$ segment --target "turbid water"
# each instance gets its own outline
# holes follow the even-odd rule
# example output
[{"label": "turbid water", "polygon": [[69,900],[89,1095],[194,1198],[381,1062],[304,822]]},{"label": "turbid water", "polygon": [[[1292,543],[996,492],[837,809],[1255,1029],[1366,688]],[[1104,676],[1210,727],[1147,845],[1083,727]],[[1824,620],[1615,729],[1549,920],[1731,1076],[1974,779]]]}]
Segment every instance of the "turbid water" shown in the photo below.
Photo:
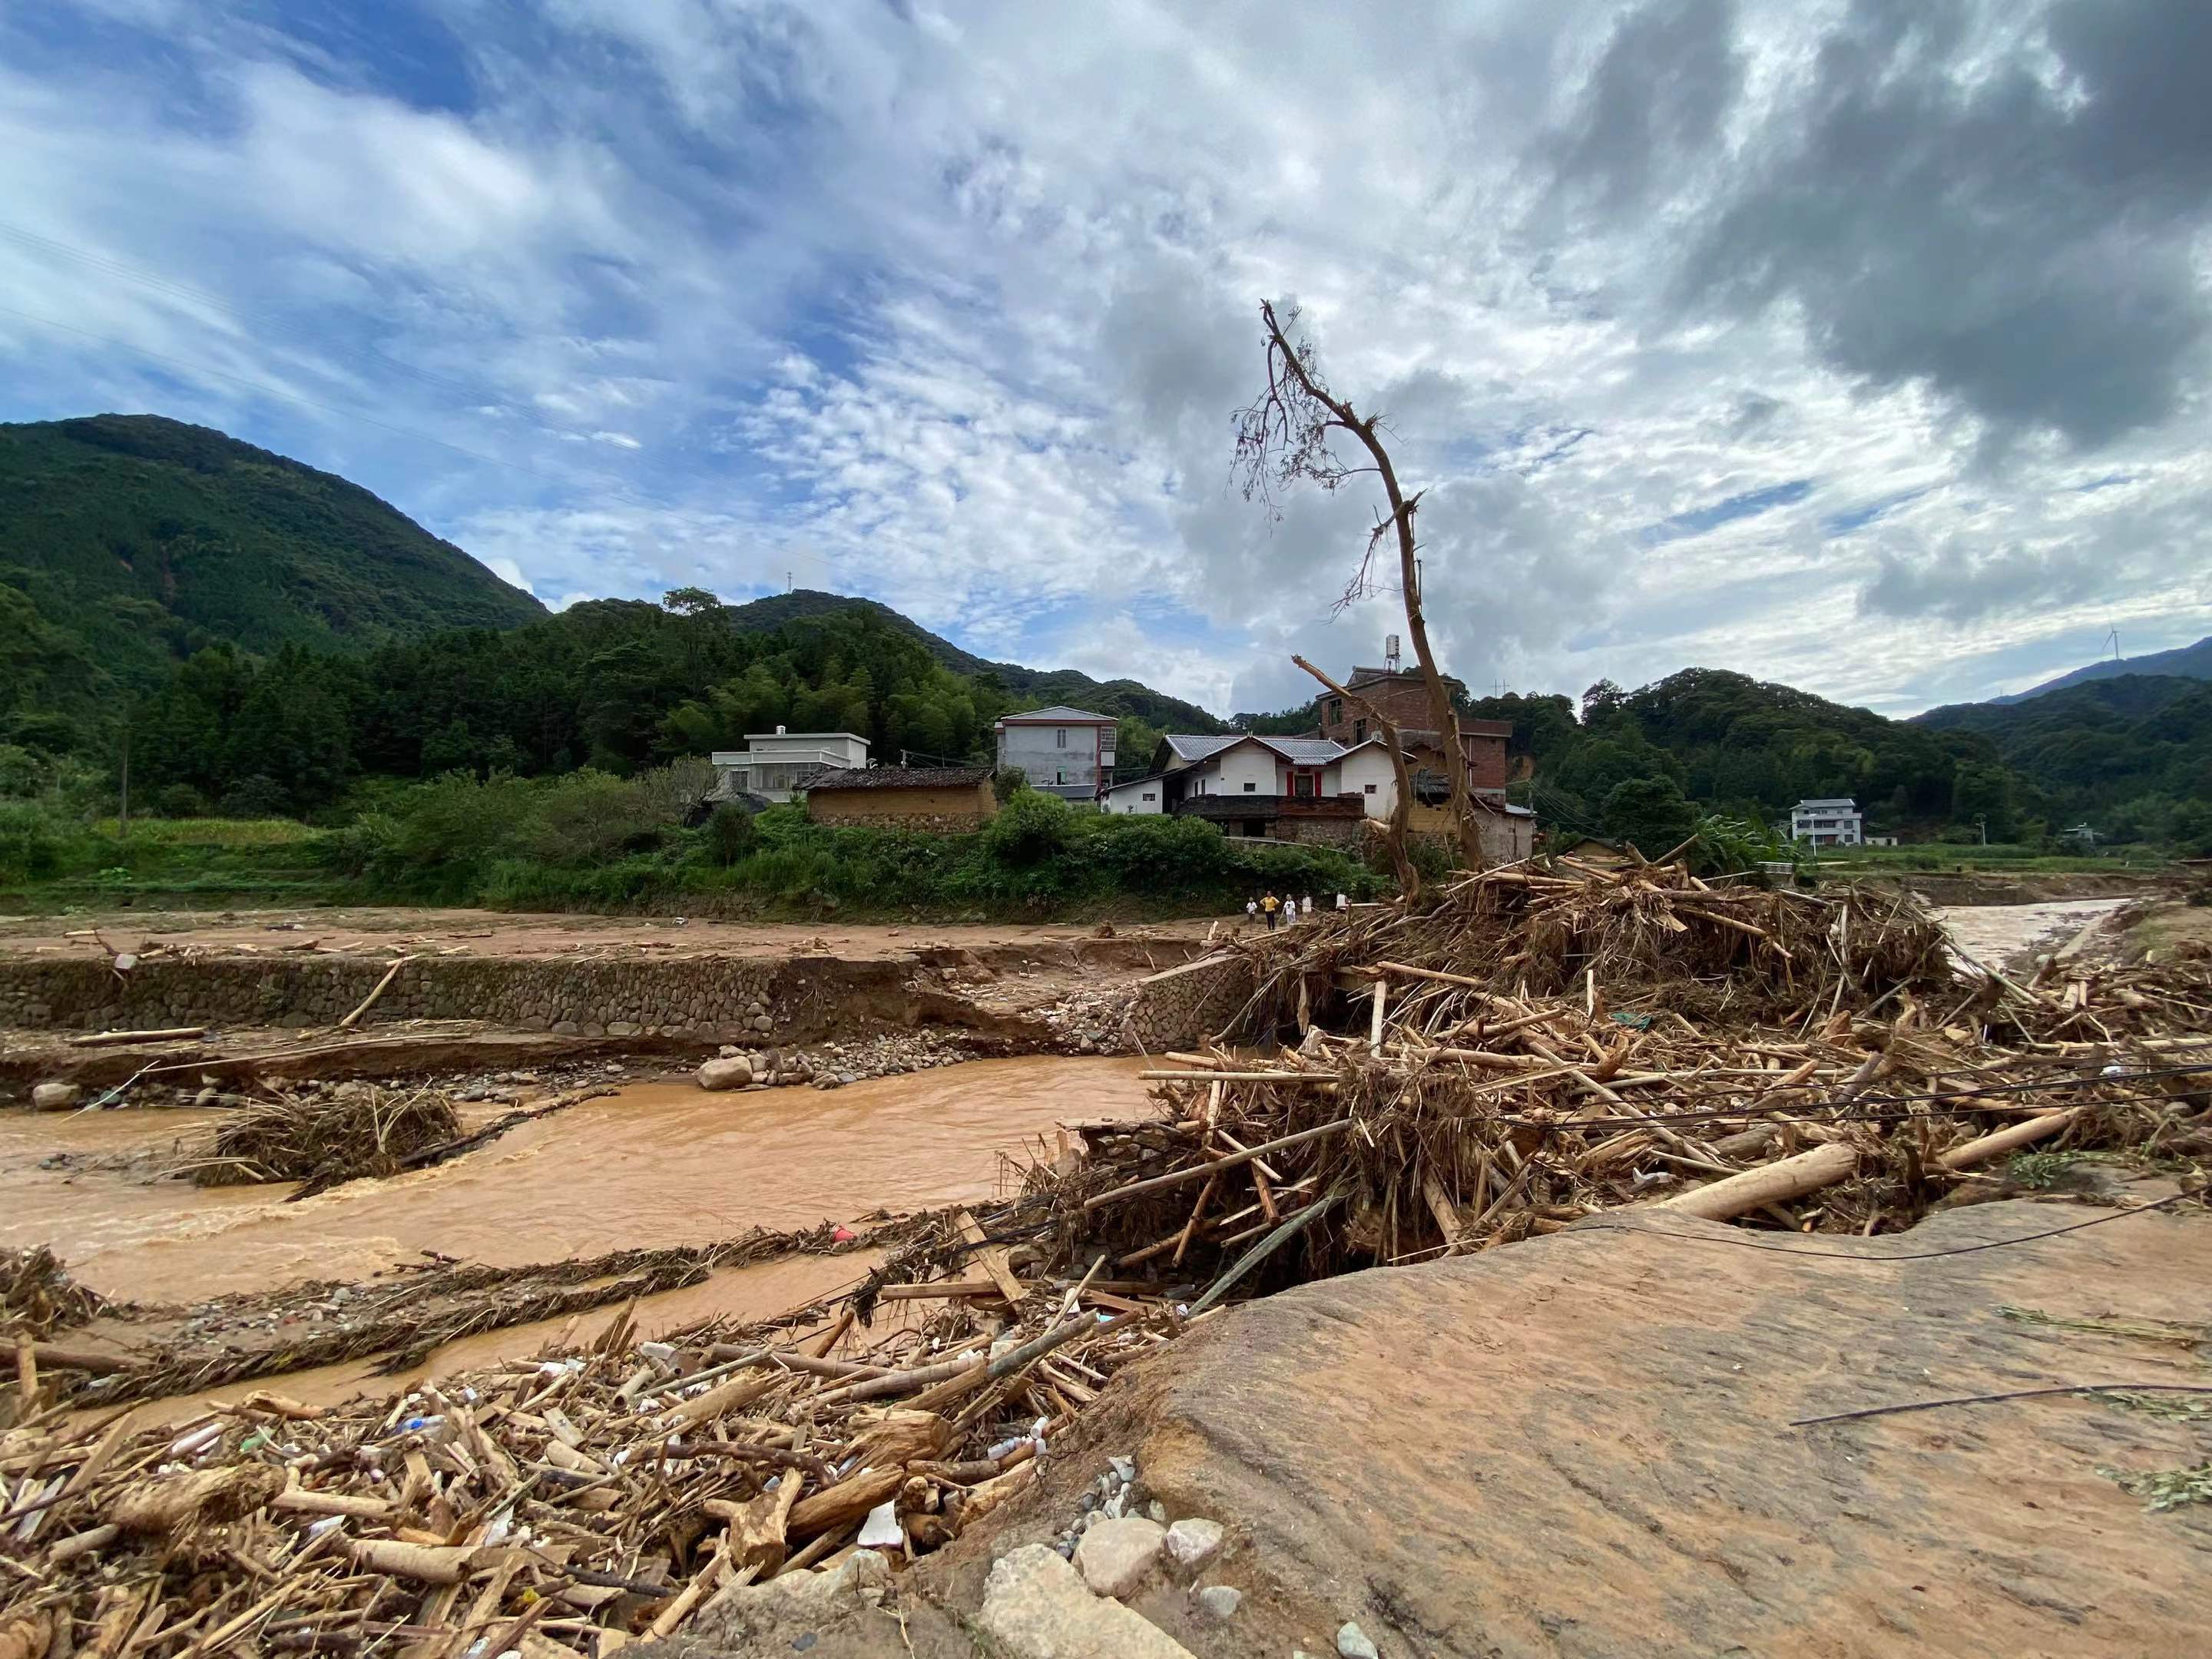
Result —
[{"label": "turbid water", "polygon": [[[780,1230],[990,1196],[998,1186],[1000,1152],[1018,1152],[1067,1120],[1141,1114],[1146,1103],[1138,1060],[1033,1057],[977,1062],[866,1081],[830,1092],[805,1089],[710,1095],[685,1080],[634,1085],[523,1127],[453,1164],[387,1180],[355,1182],[298,1203],[285,1203],[290,1187],[199,1188],[153,1172],[181,1158],[218,1116],[215,1112],[116,1112],[75,1116],[0,1114],[0,1246],[52,1245],[79,1279],[103,1294],[143,1302],[185,1302],[313,1279],[358,1279],[428,1252],[504,1267],[732,1237],[757,1225]],[[71,1153],[71,1167],[42,1168],[55,1153]]]}]

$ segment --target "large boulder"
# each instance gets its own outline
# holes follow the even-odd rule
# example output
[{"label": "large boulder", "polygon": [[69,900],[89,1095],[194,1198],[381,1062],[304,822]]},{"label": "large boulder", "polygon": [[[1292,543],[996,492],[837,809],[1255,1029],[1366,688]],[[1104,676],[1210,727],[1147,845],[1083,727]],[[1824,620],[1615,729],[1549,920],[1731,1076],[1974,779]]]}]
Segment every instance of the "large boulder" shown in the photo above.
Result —
[{"label": "large boulder", "polygon": [[709,1060],[702,1064],[696,1073],[696,1081],[701,1088],[709,1091],[727,1091],[747,1087],[754,1081],[750,1061],[742,1056]]},{"label": "large boulder", "polygon": [[1133,1611],[1112,1600],[1092,1595],[1070,1564],[1048,1546],[1037,1544],[1014,1550],[991,1567],[977,1623],[998,1647],[1014,1659],[1192,1659],[1189,1650]]},{"label": "large boulder", "polygon": [[1165,1529],[1156,1522],[1136,1516],[1118,1516],[1098,1521],[1084,1534],[1074,1553],[1074,1564],[1087,1586],[1097,1595],[1119,1597],[1129,1595],[1139,1587],[1158,1559],[1165,1539]]},{"label": "large boulder", "polygon": [[34,1109],[43,1111],[60,1111],[71,1109],[79,1103],[83,1091],[77,1085],[57,1081],[49,1081],[35,1085],[32,1093],[32,1104]]}]

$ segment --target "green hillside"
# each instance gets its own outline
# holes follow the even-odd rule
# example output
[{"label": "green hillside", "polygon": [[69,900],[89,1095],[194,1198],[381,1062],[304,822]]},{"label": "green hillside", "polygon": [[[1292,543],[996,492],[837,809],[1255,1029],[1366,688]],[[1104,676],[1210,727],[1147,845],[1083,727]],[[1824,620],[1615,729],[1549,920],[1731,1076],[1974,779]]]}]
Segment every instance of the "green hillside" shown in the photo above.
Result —
[{"label": "green hillside", "polygon": [[2129,675],[2087,680],[2018,702],[1954,705],[1928,711],[1914,723],[1938,732],[1971,733],[1992,744],[2005,762],[2025,776],[2071,824],[2079,818],[2107,838],[2166,840],[2189,847],[2212,840],[2212,684],[2200,679],[2164,675]]},{"label": "green hillside", "polygon": [[2167,678],[2212,680],[2212,635],[2191,645],[2138,657],[2111,659],[2092,663],[2022,692],[1989,700],[1996,704],[2015,704],[2084,684],[2125,677]]},{"label": "green hillside", "polygon": [[1160,730],[1210,734],[1229,731],[1229,725],[1200,707],[1168,696],[1127,678],[1103,682],[1074,670],[1041,670],[983,659],[966,651],[878,601],[801,589],[726,608],[728,623],[740,632],[772,631],[791,622],[860,614],[923,644],[938,662],[957,675],[996,683],[1021,704],[1064,703],[1136,721]]},{"label": "green hillside", "polygon": [[101,725],[117,691],[149,690],[193,650],[228,642],[258,653],[292,645],[321,651],[421,637],[442,628],[513,626],[545,615],[543,605],[366,490],[337,477],[204,428],[154,416],[108,416],[0,426],[0,722],[58,719],[87,732]]}]

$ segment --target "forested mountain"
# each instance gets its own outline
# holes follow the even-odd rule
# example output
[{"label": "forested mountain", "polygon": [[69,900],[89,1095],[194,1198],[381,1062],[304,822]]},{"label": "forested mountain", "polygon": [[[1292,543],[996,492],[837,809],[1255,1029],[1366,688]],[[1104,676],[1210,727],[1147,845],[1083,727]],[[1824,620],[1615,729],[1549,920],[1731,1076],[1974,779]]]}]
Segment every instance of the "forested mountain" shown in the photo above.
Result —
[{"label": "forested mountain", "polygon": [[375,496],[346,480],[202,428],[151,416],[108,416],[0,426],[0,722],[36,716],[49,740],[108,725],[124,693],[155,687],[179,659],[204,647],[228,643],[264,653],[289,645],[322,650],[420,637],[441,628],[512,626],[545,615],[543,605]]},{"label": "forested mountain", "polygon": [[2126,677],[2170,677],[2212,681],[2212,635],[2189,646],[2142,656],[2094,662],[2022,692],[1989,700],[1997,705],[2015,704],[2088,682]]},{"label": "forested mountain", "polygon": [[2081,818],[2106,838],[2166,840],[2189,845],[2212,837],[2212,683],[2164,674],[2090,679],[2021,702],[1955,705],[1929,711],[1914,723],[1937,732],[1972,733],[1993,744],[1997,753],[2047,798],[2053,811],[2072,823]]},{"label": "forested mountain", "polygon": [[994,682],[1022,702],[1039,706],[1062,703],[1139,721],[1155,729],[1213,734],[1229,730],[1227,724],[1199,706],[1171,697],[1127,678],[1103,682],[1074,670],[1039,670],[980,658],[928,630],[896,611],[873,600],[807,589],[730,606],[726,613],[731,625],[743,632],[772,629],[794,621],[854,613],[865,615],[924,644],[936,660],[957,674]]}]

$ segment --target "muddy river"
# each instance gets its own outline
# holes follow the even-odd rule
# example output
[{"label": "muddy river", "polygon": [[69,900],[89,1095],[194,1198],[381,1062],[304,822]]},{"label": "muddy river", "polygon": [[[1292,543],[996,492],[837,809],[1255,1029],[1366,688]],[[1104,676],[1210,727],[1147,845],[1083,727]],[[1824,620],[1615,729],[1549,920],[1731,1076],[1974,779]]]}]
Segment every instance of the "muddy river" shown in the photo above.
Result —
[{"label": "muddy river", "polygon": [[[619,1249],[709,1243],[759,1226],[781,1230],[992,1195],[1000,1177],[998,1154],[1048,1139],[1058,1121],[1143,1113],[1146,1104],[1137,1059],[1036,1057],[981,1061],[864,1082],[837,1090],[710,1095],[685,1080],[634,1085],[522,1128],[451,1164],[385,1181],[356,1182],[295,1204],[283,1201],[289,1187],[201,1188],[152,1173],[184,1152],[216,1113],[129,1111],[68,1116],[0,1114],[0,1246],[52,1244],[81,1280],[112,1297],[178,1303],[308,1279],[359,1279],[426,1251],[502,1266],[588,1256]],[[856,1264],[849,1258],[762,1269],[787,1307],[815,1293],[811,1276],[853,1277]],[[93,1167],[42,1167],[60,1152]]]}]

